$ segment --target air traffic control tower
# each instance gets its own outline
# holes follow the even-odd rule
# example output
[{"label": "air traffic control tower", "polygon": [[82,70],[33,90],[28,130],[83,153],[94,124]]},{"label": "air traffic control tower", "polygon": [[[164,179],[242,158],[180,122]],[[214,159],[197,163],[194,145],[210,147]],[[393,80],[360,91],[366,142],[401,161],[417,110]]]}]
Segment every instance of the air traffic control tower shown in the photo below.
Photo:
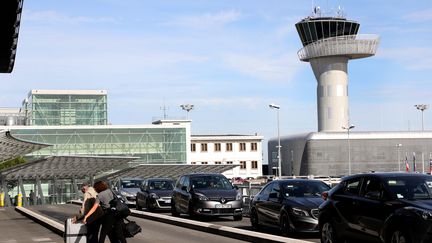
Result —
[{"label": "air traffic control tower", "polygon": [[348,78],[348,73],[347,66],[348,60],[373,56],[376,52],[379,41],[379,36],[375,35],[361,35],[357,34],[360,26],[357,22],[349,20],[340,15],[336,17],[322,17],[319,7],[315,7],[313,15],[302,20],[296,24],[296,28],[300,37],[303,47],[298,52],[299,59],[306,62],[310,62],[315,76],[318,82],[317,87],[318,132],[337,131],[344,131],[342,127],[349,126]]}]

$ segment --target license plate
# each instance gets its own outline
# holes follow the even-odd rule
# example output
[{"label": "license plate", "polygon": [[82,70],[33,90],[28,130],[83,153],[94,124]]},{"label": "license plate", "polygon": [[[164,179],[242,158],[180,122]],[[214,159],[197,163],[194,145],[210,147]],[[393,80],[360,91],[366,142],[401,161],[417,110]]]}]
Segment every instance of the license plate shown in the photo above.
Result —
[{"label": "license plate", "polygon": [[218,208],[230,208],[233,206],[229,204],[216,204],[215,207]]},{"label": "license plate", "polygon": [[169,200],[165,200],[165,203],[170,204],[171,203],[171,199],[167,199]]}]

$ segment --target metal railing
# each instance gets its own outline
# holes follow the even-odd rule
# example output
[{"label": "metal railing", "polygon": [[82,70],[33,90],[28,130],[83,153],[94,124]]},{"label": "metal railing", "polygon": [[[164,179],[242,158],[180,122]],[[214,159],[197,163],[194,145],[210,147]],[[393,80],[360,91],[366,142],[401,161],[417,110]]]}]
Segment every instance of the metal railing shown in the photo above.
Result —
[{"label": "metal railing", "polygon": [[304,61],[308,61],[313,58],[329,56],[347,56],[352,59],[357,58],[361,58],[371,56],[375,54],[379,43],[380,38],[378,35],[368,34],[361,35],[353,35],[333,37],[320,40],[312,43],[299,50],[297,54],[300,60]]}]

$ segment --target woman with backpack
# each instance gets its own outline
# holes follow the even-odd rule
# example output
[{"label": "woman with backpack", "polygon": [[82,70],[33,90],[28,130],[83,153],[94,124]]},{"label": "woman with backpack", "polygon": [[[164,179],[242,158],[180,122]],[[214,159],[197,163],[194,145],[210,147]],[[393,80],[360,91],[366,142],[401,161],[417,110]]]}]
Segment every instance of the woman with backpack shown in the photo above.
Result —
[{"label": "woman with backpack", "polygon": [[101,206],[104,211],[104,215],[102,221],[102,227],[100,233],[99,239],[99,243],[104,243],[107,234],[111,243],[116,243],[120,242],[123,243],[127,243],[123,233],[123,218],[117,218],[111,208],[110,202],[117,197],[109,187],[107,183],[103,181],[99,181],[94,184],[95,191],[98,192],[98,196]]}]

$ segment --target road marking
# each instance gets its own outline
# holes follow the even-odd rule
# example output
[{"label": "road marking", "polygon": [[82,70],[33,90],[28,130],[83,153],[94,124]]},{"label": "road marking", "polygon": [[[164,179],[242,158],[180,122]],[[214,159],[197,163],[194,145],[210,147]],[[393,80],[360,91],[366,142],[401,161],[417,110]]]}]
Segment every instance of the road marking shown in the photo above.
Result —
[{"label": "road marking", "polygon": [[52,243],[52,239],[50,238],[33,238],[31,239],[35,242],[44,242],[51,241]]}]

